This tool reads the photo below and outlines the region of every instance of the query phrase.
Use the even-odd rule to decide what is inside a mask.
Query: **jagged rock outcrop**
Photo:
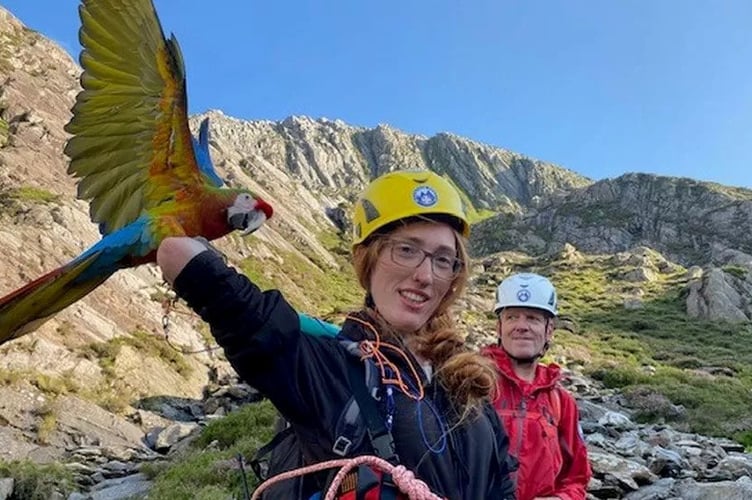
[[[425,148],[426,166],[435,171],[446,174],[466,193],[470,196],[476,208],[482,208],[494,210],[510,202],[526,208],[533,207],[562,195],[574,188],[589,185],[590,181],[572,172],[556,166],[524,157],[514,153],[467,140],[451,134],[440,134],[427,141]]]
[[[615,253],[639,245],[649,246],[665,255],[671,260],[685,265],[711,262],[715,256],[714,247],[718,245],[748,253],[752,252],[752,191],[682,178],[665,177],[647,174],[627,174],[620,177],[597,182],[589,186],[573,190],[563,198],[557,199],[535,211],[510,219],[507,214],[484,221],[475,227],[474,252],[480,254],[521,247],[537,252],[543,252],[548,245],[569,242],[582,251],[593,253]]]
[[[40,187],[69,196],[74,193],[73,184],[64,176],[65,168],[61,153],[67,135],[61,127],[70,118],[70,109],[79,87],[76,79],[81,70],[70,57],[54,43],[34,31],[27,28],[8,12],[0,7],[0,121],[5,132],[5,144],[0,150],[0,189],[19,184]]]
[[[712,249],[713,261],[718,267],[710,266],[705,269],[699,268],[692,269],[687,288],[686,305],[687,314],[693,318],[697,318],[742,323],[752,320],[752,256],[744,252],[715,244]]]
[[[689,284],[686,305],[689,317],[736,322],[744,322],[752,319],[752,305],[749,300],[752,295],[752,281],[748,281],[745,271],[741,270],[736,272],[719,268],[711,268],[705,272],[701,278],[693,281]]]

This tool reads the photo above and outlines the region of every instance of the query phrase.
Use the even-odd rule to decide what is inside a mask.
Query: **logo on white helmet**
[[[529,290],[524,289],[520,289],[517,293],[517,299],[521,302],[527,302],[530,298],[531,295]]]

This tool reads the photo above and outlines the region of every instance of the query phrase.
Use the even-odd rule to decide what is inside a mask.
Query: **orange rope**
[[[381,375],[382,383],[393,385],[399,388],[404,394],[417,401],[422,400],[425,395],[424,388],[416,370],[408,355],[403,350],[398,347],[388,343],[382,343],[381,338],[378,332],[371,323],[365,321],[353,316],[347,318],[359,323],[372,332],[374,336],[374,340],[365,340],[360,342],[359,345],[362,355],[360,359],[373,358],[380,369]],[[406,362],[417,385],[417,394],[412,394],[410,388],[405,382],[399,369],[382,351],[381,348],[387,348],[397,352]],[[389,367],[396,376],[396,378],[387,377],[385,367]]]

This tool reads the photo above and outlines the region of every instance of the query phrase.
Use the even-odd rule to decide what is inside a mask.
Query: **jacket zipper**
[[[518,428],[517,438],[517,442],[515,446],[515,451],[514,456],[519,458],[519,452],[520,452],[523,439],[523,434],[525,426],[525,422],[527,409],[526,398],[523,393],[521,400],[519,409],[520,413],[517,418]]]

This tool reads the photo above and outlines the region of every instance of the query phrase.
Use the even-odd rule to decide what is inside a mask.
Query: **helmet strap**
[[[370,308],[375,310],[376,306],[372,296],[370,292],[367,292],[365,298],[364,303],[365,307]]]

